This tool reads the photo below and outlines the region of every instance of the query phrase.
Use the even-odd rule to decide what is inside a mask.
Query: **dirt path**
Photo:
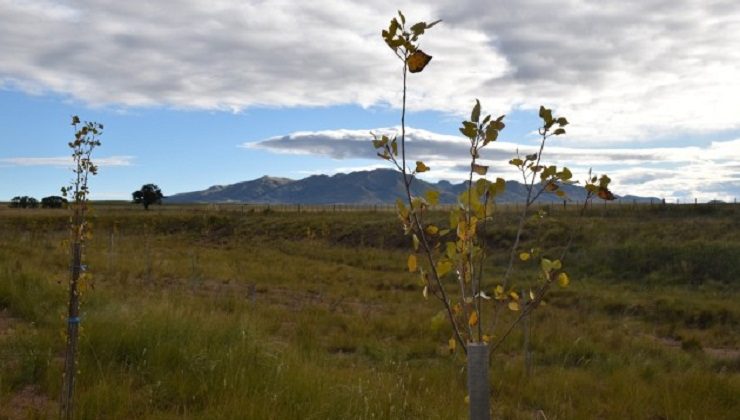
[[[737,358],[740,358],[740,349],[732,348],[722,348],[702,347],[702,351],[710,357],[719,360],[729,360]],[[646,334],[645,336],[658,343],[664,346],[677,349],[681,349],[682,345],[682,341],[668,337],[659,337],[654,335]]]

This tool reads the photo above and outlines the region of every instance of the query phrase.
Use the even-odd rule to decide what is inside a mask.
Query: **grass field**
[[[241,208],[171,207],[147,212],[129,205],[100,205],[93,216],[94,234],[85,254],[93,280],[83,293],[83,314],[76,410],[79,418],[426,419],[466,418],[464,357],[447,351],[448,327],[433,325],[440,303],[424,299],[417,278],[404,271],[409,245],[392,213],[380,211],[296,212]],[[685,206],[593,207],[583,220],[566,211],[532,224],[524,244],[541,243],[552,254],[558,253],[570,228],[576,236],[566,262],[572,281],[570,288],[554,290],[531,319],[532,375],[525,375],[521,331],[518,327],[492,359],[490,375],[494,416],[509,419],[733,419],[740,413],[740,206]],[[55,418],[62,370],[65,298],[68,269],[65,210],[1,210],[0,221],[0,418]],[[503,211],[486,235],[490,250],[487,287],[493,287],[502,271],[514,233],[514,212]],[[521,263],[519,285],[526,286],[533,270]],[[513,319],[514,313],[505,313],[501,325]]]

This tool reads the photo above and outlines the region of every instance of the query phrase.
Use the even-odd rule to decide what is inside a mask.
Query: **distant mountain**
[[[398,171],[386,169],[336,174],[332,176],[322,175],[315,175],[298,180],[265,176],[254,180],[223,186],[213,186],[205,190],[176,194],[166,198],[164,202],[175,203],[226,203],[230,202],[245,203],[322,204],[370,204],[391,203],[405,195],[402,176]],[[440,203],[452,204],[456,202],[456,198],[466,187],[465,183],[455,184],[445,181],[431,183],[418,179],[412,184],[412,194],[419,195],[430,189],[440,191]],[[507,181],[505,192],[497,197],[497,203],[525,202],[527,193],[524,185],[515,181]],[[586,195],[585,190],[578,185],[565,185],[561,187],[571,200],[583,201]],[[543,193],[537,201],[542,202],[561,202],[562,198],[550,193]],[[650,198],[629,196],[631,200],[650,201]]]

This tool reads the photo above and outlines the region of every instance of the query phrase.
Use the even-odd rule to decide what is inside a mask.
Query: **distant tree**
[[[41,208],[61,208],[65,206],[69,202],[65,198],[58,196],[48,196],[41,199]]]
[[[153,184],[146,184],[141,187],[141,189],[132,193],[133,202],[137,204],[142,204],[147,211],[150,204],[161,204],[161,201],[164,197],[160,189],[157,185]]]
[[[9,204],[9,207],[14,208],[34,208],[38,207],[38,200],[32,197],[26,196],[17,196],[12,198]]]

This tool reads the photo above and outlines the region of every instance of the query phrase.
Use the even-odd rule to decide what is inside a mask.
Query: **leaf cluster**
[[[537,129],[541,138],[539,152],[522,156],[518,154],[509,163],[519,169],[527,190],[527,196],[511,251],[509,264],[500,283],[485,281],[483,271],[487,250],[481,236],[488,222],[492,222],[496,196],[505,191],[506,183],[502,177],[493,182],[486,180],[490,167],[479,163],[482,149],[498,139],[501,131],[505,128],[504,115],[493,118],[490,114],[483,116],[480,102],[477,98],[469,119],[463,120],[459,132],[469,140],[470,167],[467,188],[458,196],[458,205],[450,211],[447,227],[426,221],[427,209],[439,203],[439,192],[431,190],[420,196],[412,196],[410,186],[415,175],[432,169],[422,161],[417,161],[412,170],[407,171],[404,136],[405,130],[405,109],[406,71],[415,72],[422,71],[432,58],[419,49],[419,37],[440,20],[430,23],[420,22],[407,29],[405,16],[399,11],[398,18],[394,17],[381,34],[385,42],[404,63],[404,106],[402,112],[402,132],[400,147],[396,137],[373,135],[373,145],[379,157],[392,162],[404,176],[407,200],[397,200],[397,211],[405,234],[410,236],[413,250],[406,261],[408,271],[419,275],[424,299],[431,294],[443,304],[444,310],[434,317],[433,324],[439,325],[446,317],[453,329],[453,336],[449,341],[449,348],[453,352],[459,344],[465,352],[468,342],[488,342],[492,340],[499,308],[504,307],[520,314],[499,339],[494,348],[508,335],[515,324],[540,304],[548,288],[554,283],[566,288],[571,281],[563,266],[564,253],[558,258],[551,258],[536,247],[527,251],[519,251],[519,243],[530,206],[544,193],[554,193],[561,197],[567,197],[560,186],[576,183],[569,168],[542,164],[542,153],[548,137],[565,135],[568,121],[564,116],[554,116],[552,110],[541,106],[538,112],[543,124]],[[539,282],[528,294],[527,302],[509,283],[517,253],[521,262],[538,259],[539,265]],[[588,193],[604,198],[611,194],[608,190],[609,179],[605,174],[598,181],[589,174]],[[493,303],[493,321],[488,324],[489,331],[484,331],[483,304],[486,300]]]
[[[431,59],[432,57],[426,54],[419,48],[420,38],[427,30],[438,24],[442,20],[438,20],[430,23],[422,22],[415,23],[408,28],[406,26],[406,19],[402,12],[398,10],[398,17],[392,18],[387,29],[382,30],[381,35],[384,40],[390,49],[393,50],[397,57],[403,61],[411,73],[421,72]]]

